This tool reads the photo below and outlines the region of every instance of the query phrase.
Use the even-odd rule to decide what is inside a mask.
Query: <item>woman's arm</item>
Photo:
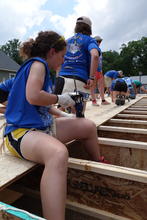
[[[26,98],[29,103],[33,105],[46,106],[57,103],[58,97],[57,99],[57,95],[53,94],[48,94],[50,93],[46,92],[43,90],[42,89],[44,83],[45,75],[45,67],[43,63],[36,61],[32,64],[29,75],[27,82],[26,89]]]

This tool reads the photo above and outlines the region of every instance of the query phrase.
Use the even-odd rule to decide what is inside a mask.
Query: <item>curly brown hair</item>
[[[92,35],[92,30],[90,26],[86,24],[81,22],[82,23],[76,23],[76,25],[74,31],[76,33],[81,33],[89,36]]]
[[[58,52],[62,50],[66,47],[66,42],[64,38],[57,33],[53,31],[42,31],[38,33],[38,35],[35,40],[33,39],[29,39],[28,41],[24,42],[20,48],[20,56],[26,59],[33,57],[40,56],[38,57],[46,58],[46,56],[48,52],[51,48],[54,48],[56,52]]]

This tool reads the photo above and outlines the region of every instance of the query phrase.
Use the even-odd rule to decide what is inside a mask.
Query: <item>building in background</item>
[[[16,73],[20,66],[19,64],[18,64],[12,59],[4,53],[5,52],[0,51],[0,82],[4,81],[9,78],[14,77]]]

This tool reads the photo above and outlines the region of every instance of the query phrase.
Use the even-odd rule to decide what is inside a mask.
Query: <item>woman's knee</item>
[[[97,128],[96,130],[96,125],[92,120],[86,119],[85,118],[84,126],[83,126],[85,130],[85,132],[86,130],[88,134],[93,134],[91,133],[96,132]]]
[[[48,160],[47,162],[55,164],[57,166],[62,166],[62,165],[64,166],[65,164],[65,167],[68,161],[68,155],[69,157],[68,151],[65,145],[61,144],[60,145],[55,147],[55,148],[50,159],[50,161]]]

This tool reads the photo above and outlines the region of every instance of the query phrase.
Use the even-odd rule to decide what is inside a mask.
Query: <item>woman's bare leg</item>
[[[104,104],[111,104],[105,100],[104,91],[104,77],[102,73],[101,76],[101,77],[98,81],[98,87],[100,95],[102,102],[102,104],[106,105]]]
[[[21,151],[24,157],[29,160],[39,163],[44,164],[45,166],[42,176],[41,181],[40,187],[42,204],[43,212],[44,217],[48,220],[54,220],[52,219],[60,220],[64,220],[65,216],[65,209],[66,191],[67,167],[68,155],[67,148],[61,142],[54,138],[46,134],[36,131],[32,131],[26,134],[23,138],[21,144]]]
[[[71,140],[76,139],[82,140],[85,148],[87,152],[90,156],[92,160],[97,161],[99,160],[100,156],[100,152],[98,143],[97,130],[96,125],[90,120],[83,118],[75,118],[77,119],[69,118],[58,118],[56,119],[57,131],[57,137],[61,142],[66,143]]]
[[[99,106],[96,101],[95,88],[96,90],[97,79],[94,79],[94,84],[91,88],[90,86],[90,93],[92,101],[92,104],[96,106]]]

